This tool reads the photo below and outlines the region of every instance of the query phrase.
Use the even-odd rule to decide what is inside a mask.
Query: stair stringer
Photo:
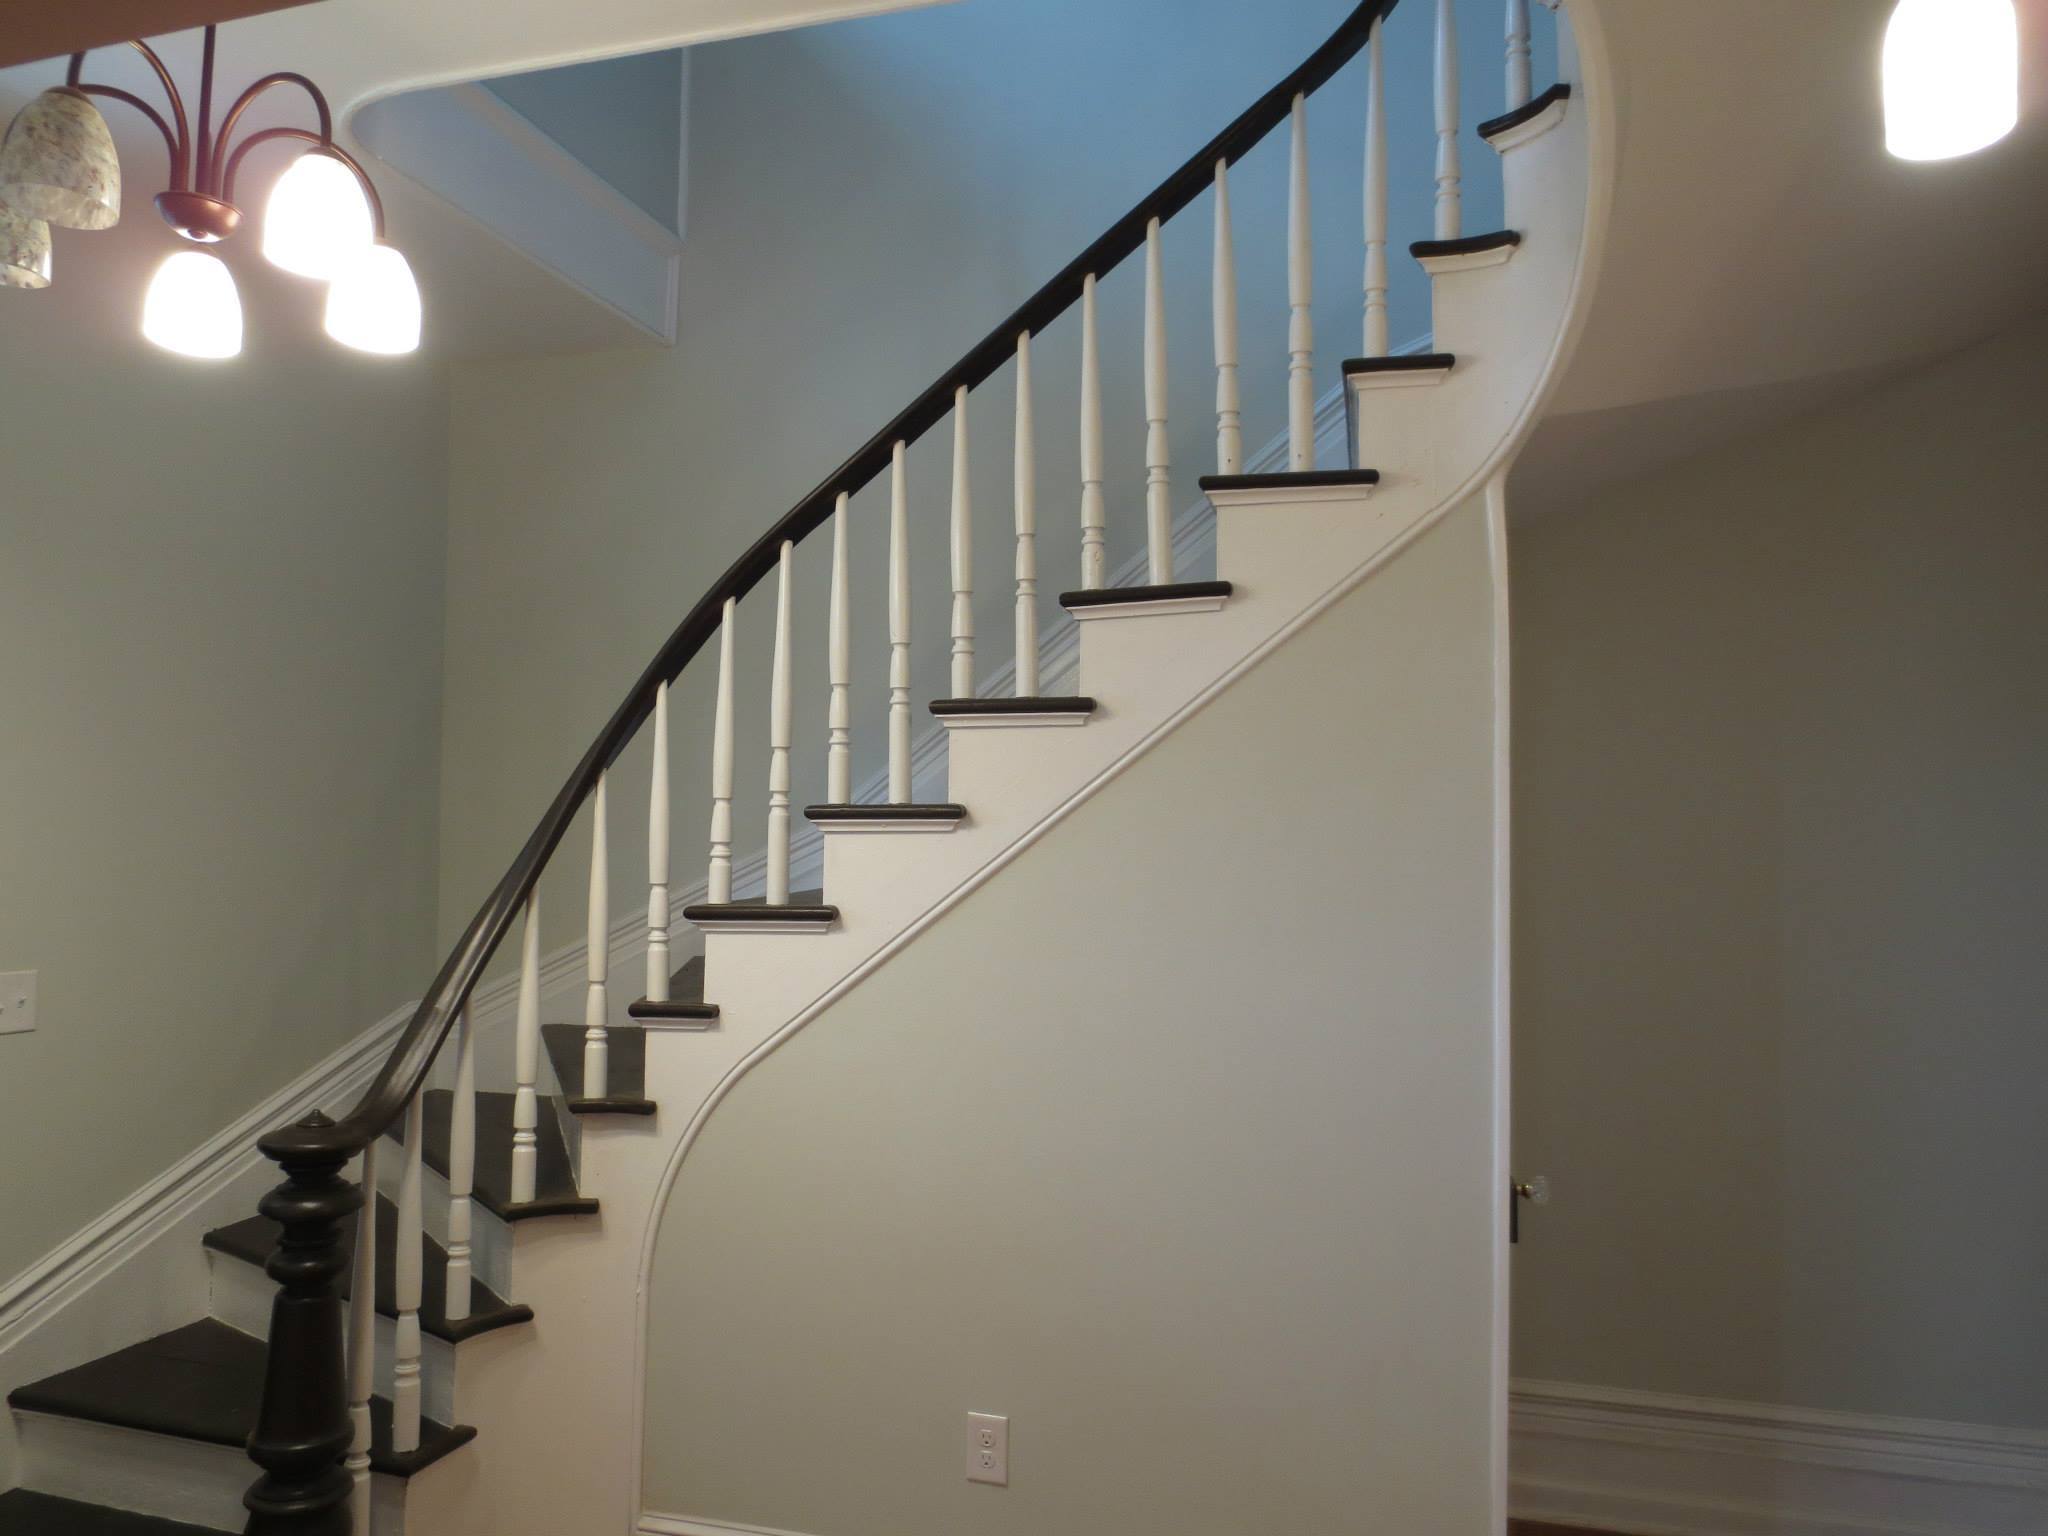
[[[1597,277],[1615,157],[1604,48],[1589,0],[1573,0],[1579,66],[1565,123],[1512,153],[1507,166],[1507,211],[1525,243],[1507,265],[1436,278],[1438,347],[1460,355],[1453,375],[1434,388],[1384,391],[1359,436],[1385,478],[1378,492],[1225,492],[1218,499],[1218,574],[1237,588],[1220,612],[1090,620],[1081,633],[1081,684],[1102,706],[1083,728],[956,730],[950,743],[950,797],[968,806],[969,821],[946,836],[829,837],[824,880],[841,920],[820,934],[707,933],[707,995],[722,1007],[716,1029],[649,1035],[646,1093],[662,1107],[657,1116],[583,1126],[582,1187],[603,1203],[596,1219],[523,1221],[513,1230],[513,1295],[536,1308],[535,1325],[466,1346],[454,1402],[459,1420],[479,1428],[459,1482],[422,1490],[435,1508],[409,1512],[440,1535],[549,1536],[564,1530],[631,1533],[639,1512],[647,1293],[660,1215],[684,1156],[727,1093],[744,1075],[1258,662],[1471,497],[1496,487],[1532,428],[1580,330]]]

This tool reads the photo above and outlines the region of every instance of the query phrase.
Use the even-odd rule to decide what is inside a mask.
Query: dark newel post
[[[247,1536],[350,1536],[352,1479],[341,1462],[352,1441],[344,1353],[346,1309],[335,1285],[348,1263],[342,1247],[343,1224],[362,1204],[364,1193],[341,1176],[349,1158],[324,1135],[334,1123],[317,1112],[291,1129],[263,1138],[261,1149],[282,1167],[286,1180],[263,1197],[258,1209],[284,1228],[266,1269],[281,1288],[273,1303],[265,1383],[259,1419],[249,1441],[249,1455],[264,1471],[245,1496]]]

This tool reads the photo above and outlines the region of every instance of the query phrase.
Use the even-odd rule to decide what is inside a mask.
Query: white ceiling
[[[1595,5],[1610,39],[1617,82],[1620,164],[1607,249],[1587,328],[1545,422],[1516,474],[1516,500],[1534,516],[1592,483],[1646,470],[1786,416],[1816,409],[1997,332],[2048,304],[2048,0],[2021,0],[2024,54],[2022,124],[2006,141],[1974,157],[1931,165],[1896,161],[1883,150],[1878,52],[1891,0],[1576,0]]]
[[[315,77],[333,102],[343,142],[362,154],[347,125],[353,113],[372,100],[417,89],[934,3],[930,0],[577,0],[496,0],[488,7],[443,0],[326,0],[318,4],[232,23],[220,29],[217,77],[224,93],[275,69],[296,69]],[[387,205],[389,233],[414,264],[426,299],[426,351],[440,359],[651,344],[639,328],[513,250],[501,239],[373,157],[363,155]],[[56,282],[42,294],[0,296],[62,310],[82,342],[132,339],[148,270],[177,243],[147,204],[164,183],[163,144],[136,113],[109,103],[129,187],[122,226],[106,235],[57,232]],[[307,304],[307,286],[267,267],[247,242],[222,251],[237,273],[250,314],[252,351],[266,310],[286,318]],[[143,62],[128,49],[109,49],[90,56],[87,76],[157,101],[160,92]],[[0,70],[0,122],[63,74],[61,59]],[[181,82],[196,91],[200,35],[195,31],[152,40]],[[311,120],[294,93],[279,89],[248,120],[252,126]],[[289,155],[277,148],[253,156],[240,200],[259,207],[261,189]],[[328,345],[313,319],[268,339],[274,349],[313,351]]]

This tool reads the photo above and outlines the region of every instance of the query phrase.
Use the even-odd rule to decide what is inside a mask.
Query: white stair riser
[[[490,1213],[480,1201],[472,1201],[472,1266],[475,1277],[501,1297],[511,1300],[512,1278],[513,1226]],[[422,1207],[426,1232],[445,1248],[448,1227],[449,1191],[446,1178],[429,1166],[422,1170]],[[377,1165],[379,1189],[387,1198],[396,1201],[403,1160],[394,1143],[387,1141],[381,1145]],[[479,1148],[480,1159],[486,1150]]]
[[[276,1287],[260,1269],[230,1255],[209,1251],[211,1298],[209,1315],[243,1332],[260,1337],[266,1335]],[[423,1413],[429,1418],[448,1424],[454,1417],[456,1364],[456,1348],[446,1340],[423,1334],[421,1348]],[[375,1318],[375,1379],[381,1393],[388,1396],[395,1357],[396,1321],[379,1314]]]
[[[241,1499],[259,1472],[242,1449],[36,1413],[19,1413],[20,1446],[19,1485],[32,1491],[225,1531],[242,1531],[247,1518]],[[407,1480],[372,1475],[372,1530],[379,1536],[405,1536]]]

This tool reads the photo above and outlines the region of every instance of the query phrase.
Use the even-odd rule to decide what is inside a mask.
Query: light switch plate
[[[37,973],[31,970],[0,973],[0,1035],[30,1032],[36,1027],[36,989]]]
[[[967,1476],[969,1481],[1004,1486],[1008,1484],[1008,1418],[1000,1416],[969,1412],[968,1417],[968,1463]]]

